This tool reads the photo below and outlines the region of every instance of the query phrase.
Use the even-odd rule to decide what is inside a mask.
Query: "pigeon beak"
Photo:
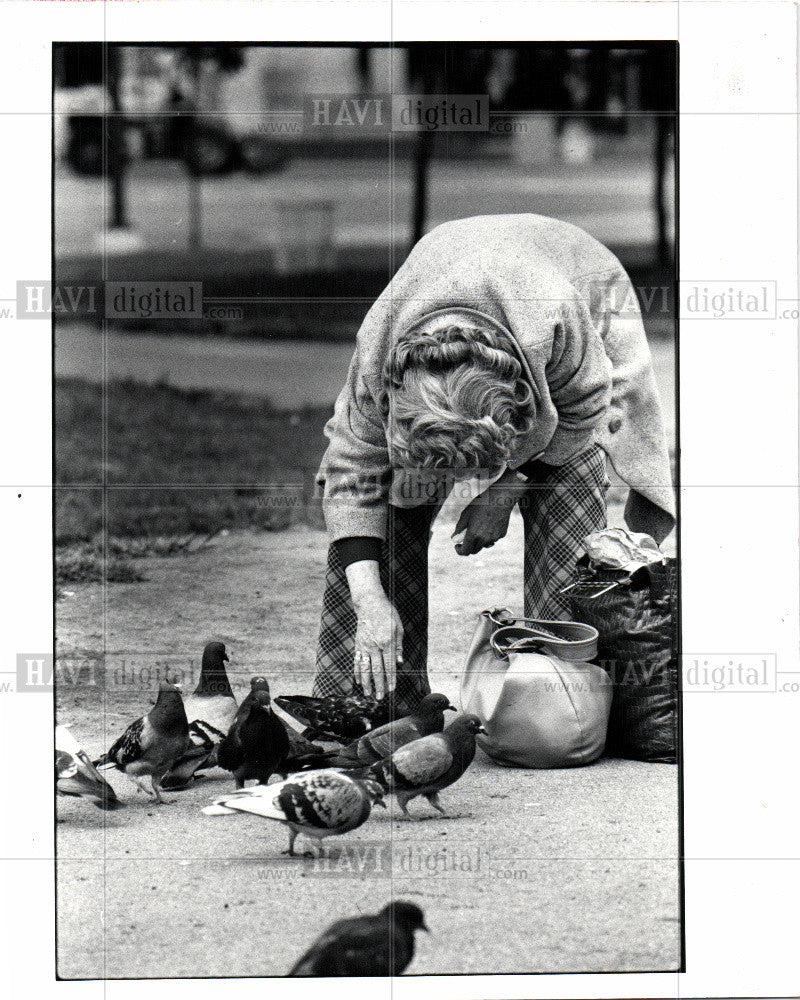
[[[420,929],[428,933],[431,933],[429,928],[424,921],[420,924]]]
[[[476,730],[477,735],[478,734],[482,734],[486,735],[487,733],[486,729],[482,726],[479,726]]]
[[[387,809],[388,808],[383,798],[379,798],[375,799],[373,804],[381,807],[385,809]]]
[[[228,653],[223,653],[222,658],[223,661],[229,662],[229,656],[226,654]]]
[[[444,709],[445,711],[449,710],[453,711],[457,711],[457,708],[451,704],[448,704]]]

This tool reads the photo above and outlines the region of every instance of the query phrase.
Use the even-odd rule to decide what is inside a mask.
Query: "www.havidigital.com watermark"
[[[161,682],[176,684],[188,695],[199,679],[201,663],[199,654],[196,658],[165,653],[82,656],[55,656],[51,653],[19,653],[16,658],[16,693],[52,693],[55,686],[64,689],[136,692],[145,696],[156,693]],[[0,691],[12,691],[11,682],[0,683]]]
[[[305,94],[303,101],[303,130],[313,132],[333,129],[381,132],[439,132],[490,131],[490,102],[487,94],[431,94],[384,94],[367,97],[357,97],[341,93]]]
[[[490,846],[477,841],[409,844],[389,841],[343,842],[320,847],[304,871],[305,877],[397,879],[448,880],[495,879],[512,882],[524,882],[535,877],[524,860],[495,855]],[[281,862],[257,868],[256,878],[264,882],[290,880],[297,875],[297,867]]]
[[[59,283],[37,280],[16,281],[16,318],[39,320],[52,315],[64,317],[90,317],[117,320],[164,320],[241,319],[245,316],[242,305],[204,301],[202,281],[109,281],[86,284]]]
[[[200,676],[200,658],[166,653],[137,653],[110,655],[53,657],[52,653],[18,653],[14,673],[15,681],[0,681],[0,693],[53,693],[54,687],[126,692],[154,693],[162,681],[179,685],[185,693],[190,693]],[[684,693],[749,693],[800,694],[800,670],[779,670],[775,654],[726,654],[684,654],[678,663],[670,659],[652,660],[598,659],[608,676],[608,682],[616,687],[660,687],[680,682]],[[572,685],[582,690],[591,689],[596,680],[588,680],[578,664],[572,671],[567,664],[556,679],[559,687]],[[554,677],[552,670],[538,670],[533,660],[530,672]],[[498,661],[498,673],[503,673],[509,665],[504,661]],[[465,616],[465,625],[474,626],[474,616]],[[245,670],[242,677],[249,679],[250,674]]]
[[[245,318],[244,303],[238,303],[235,296],[222,300],[204,297],[202,281],[110,281],[84,284],[56,283],[45,280],[19,280],[16,284],[16,319],[42,320],[50,316],[135,321],[172,320],[239,320]],[[707,282],[681,281],[678,287],[677,310],[681,320],[797,320],[800,316],[799,300],[778,298],[775,281]],[[586,276],[575,279],[575,296],[563,299],[543,298],[541,302],[543,321],[563,321],[573,314],[577,316],[609,314],[622,318],[644,316],[670,316],[676,313],[675,288],[670,284],[634,285],[620,278]],[[259,303],[247,298],[248,309],[257,308]],[[274,308],[268,295],[264,300],[264,308]]]

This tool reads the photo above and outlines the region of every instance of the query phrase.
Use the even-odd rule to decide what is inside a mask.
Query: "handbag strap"
[[[507,657],[510,653],[537,652],[554,656],[564,660],[583,661],[594,659],[597,653],[598,630],[584,623],[531,619],[497,619],[490,613],[490,619],[495,625],[490,642],[496,654],[501,657]]]

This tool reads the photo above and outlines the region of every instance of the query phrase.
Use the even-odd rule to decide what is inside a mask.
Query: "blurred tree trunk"
[[[202,197],[202,190],[200,176],[194,171],[189,169],[189,187],[188,220],[189,224],[188,241],[190,249],[201,249],[203,240]],[[192,89],[191,102],[195,113],[200,109],[201,87],[200,83],[201,67],[200,59],[195,58],[189,58],[188,63]],[[189,140],[194,141],[195,127],[198,121],[195,114]]]
[[[439,44],[420,44],[409,48],[408,61],[409,82],[413,93],[420,96],[446,91],[446,46]],[[429,166],[432,154],[433,134],[424,130],[417,132],[414,148],[414,182],[412,199],[412,233],[411,248],[421,239],[425,232],[427,213]]]
[[[672,121],[667,114],[659,114],[656,118],[655,149],[655,171],[654,196],[657,225],[659,263],[665,267],[671,265],[672,257],[670,235],[668,231],[669,223],[668,201],[671,200],[671,193],[665,190]]]
[[[429,165],[432,151],[433,133],[421,129],[417,134],[415,144],[415,172],[413,206],[412,237],[412,249],[425,233],[428,197]]]
[[[106,119],[107,130],[106,134],[107,166],[111,189],[111,205],[110,228],[129,228],[125,182],[126,178],[127,155],[125,128],[125,121],[120,99],[120,85],[121,67],[120,50],[118,46],[112,44],[107,46],[107,86],[111,113]]]

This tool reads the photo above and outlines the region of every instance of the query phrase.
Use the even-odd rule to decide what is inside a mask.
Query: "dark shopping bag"
[[[568,589],[573,619],[593,625],[598,631],[598,663],[608,671],[613,681],[613,696],[606,743],[606,755],[652,762],[675,763],[677,758],[678,655],[677,646],[677,565],[674,559],[669,558],[630,570],[597,566],[585,556],[578,561],[575,579]]]

